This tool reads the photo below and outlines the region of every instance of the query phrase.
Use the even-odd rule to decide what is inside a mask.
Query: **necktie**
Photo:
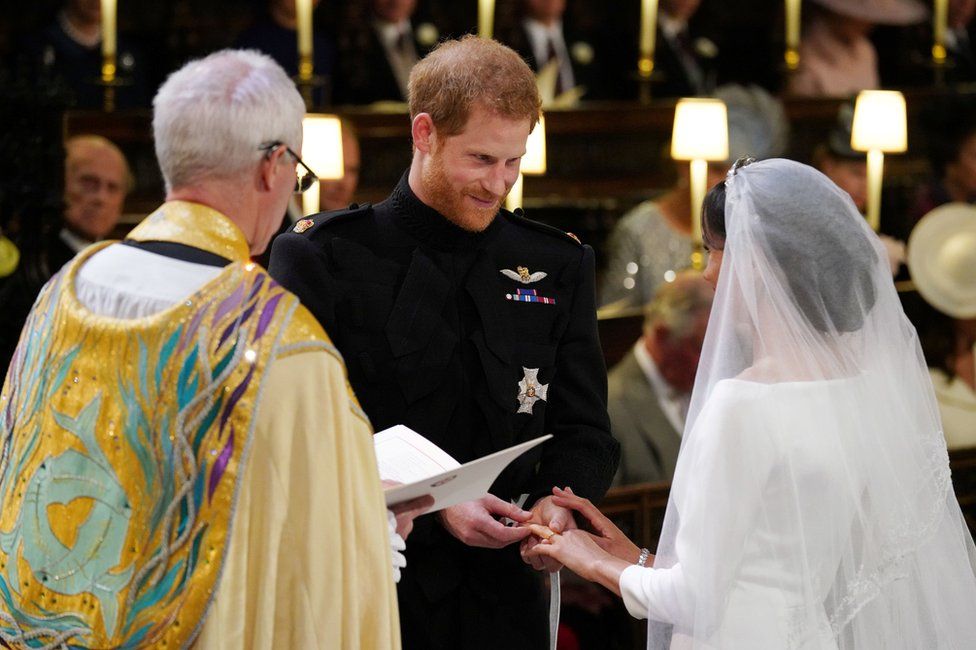
[[[406,31],[400,31],[395,42],[395,48],[397,52],[402,58],[406,58],[408,55],[408,39]]]
[[[704,75],[697,59],[691,37],[686,27],[676,34],[675,40],[678,46],[679,54],[679,58],[684,69],[690,85],[696,94],[703,92]]]
[[[695,54],[691,38],[687,29],[682,29],[676,36],[676,40],[684,55],[690,58],[695,59]]]
[[[548,40],[547,55],[547,64],[555,61],[558,73],[557,75],[556,94],[558,95],[568,90],[565,86],[564,77],[562,69],[562,63],[556,48],[555,38],[553,36],[549,36]]]

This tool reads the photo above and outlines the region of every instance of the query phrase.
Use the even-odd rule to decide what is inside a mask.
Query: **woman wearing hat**
[[[926,305],[915,309],[920,341],[928,364],[938,403],[946,442],[950,449],[976,447],[976,207],[959,203],[951,203],[935,209],[925,216],[913,230],[909,243],[908,261],[913,280]]]
[[[594,531],[533,529],[544,540],[528,553],[552,557],[579,574],[621,594],[632,616],[648,619],[650,649],[940,650],[976,648],[976,551],[954,495],[935,400],[915,335],[898,301],[881,243],[845,193],[816,170],[792,161],[774,159],[736,167],[706,198],[701,222],[710,253],[705,275],[717,287],[656,557],[636,547],[589,502],[557,488],[554,502],[579,511]]]
[[[875,25],[907,25],[921,22],[928,17],[928,9],[917,0],[813,0],[800,48],[800,68],[790,79],[788,90],[791,94],[809,96],[848,96],[865,89],[879,88],[879,80],[876,50],[867,36]]]

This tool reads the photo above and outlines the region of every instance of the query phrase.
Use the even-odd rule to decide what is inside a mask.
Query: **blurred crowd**
[[[976,0],[950,0],[945,41],[947,63],[936,72],[931,63],[932,31],[930,7],[919,0],[809,0],[803,4],[799,70],[789,76],[783,73],[784,3],[773,0],[742,0],[733,4],[710,0],[660,0],[651,95],[658,98],[708,94],[725,83],[754,84],[772,92],[806,96],[846,96],[865,88],[919,86],[976,81],[976,67],[969,36]],[[404,100],[408,70],[440,40],[477,30],[477,2],[449,0],[315,0],[313,4],[314,106],[355,105]],[[165,76],[188,59],[228,46],[255,48],[271,55],[292,75],[298,74],[295,0],[224,0],[212,3],[127,1],[119,3],[117,107],[145,107]],[[629,100],[640,94],[636,73],[640,2],[598,3],[585,0],[497,0],[493,36],[519,52],[537,72],[552,64],[553,94],[572,100]],[[98,108],[102,106],[100,0],[67,0],[41,3],[19,14],[5,16],[0,28],[0,55],[14,73],[61,80],[67,87],[75,108]]]

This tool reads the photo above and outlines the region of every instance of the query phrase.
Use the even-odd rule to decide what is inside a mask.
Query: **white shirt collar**
[[[94,242],[90,241],[79,236],[66,228],[62,228],[59,234],[59,238],[76,254]]]
[[[533,54],[539,70],[549,59],[549,45],[551,41],[556,54],[560,61],[559,75],[565,89],[573,87],[576,83],[569,51],[563,32],[563,25],[560,19],[548,26],[536,20],[529,18],[525,18],[522,23],[526,31]]]
[[[680,393],[666,382],[646,347],[642,336],[634,346],[633,351],[638,364],[641,368],[650,384],[661,409],[674,429],[680,436],[683,432],[690,398],[690,393]]]
[[[551,39],[558,53],[561,57],[566,53],[561,21],[557,21],[548,26],[532,18],[523,19],[523,25],[529,38],[532,49],[537,62],[544,63],[548,57],[548,47]]]
[[[550,25],[546,25],[532,18],[525,18],[522,23],[532,39],[544,40],[547,38],[554,38],[558,40],[562,40],[563,36],[561,19],[556,21]]]
[[[687,22],[670,16],[662,11],[658,16],[658,24],[663,34],[669,39],[673,39],[681,32],[687,29]]]
[[[385,48],[390,49],[395,47],[397,41],[401,34],[411,35],[412,28],[409,20],[404,20],[397,23],[392,23],[378,20],[374,20],[374,25],[381,42]]]

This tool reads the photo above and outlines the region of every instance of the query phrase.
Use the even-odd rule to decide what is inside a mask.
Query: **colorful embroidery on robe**
[[[235,263],[191,299],[159,315],[128,321],[100,317],[83,309],[70,289],[82,258],[57,276],[41,295],[16,352],[0,400],[0,638],[14,648],[86,648],[187,647],[195,637],[217,585],[228,539],[239,477],[245,459],[262,378],[298,302],[253,264]]]

